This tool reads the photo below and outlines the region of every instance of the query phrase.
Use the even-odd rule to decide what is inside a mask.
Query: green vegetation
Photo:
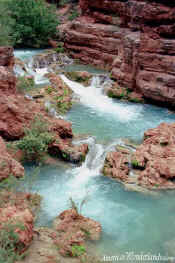
[[[30,78],[23,76],[19,77],[18,76],[17,85],[17,89],[20,93],[24,93],[28,91],[29,91],[35,87],[35,84],[33,78]]]
[[[48,46],[48,39],[56,37],[56,28],[58,24],[58,21],[53,7],[48,6],[44,0],[3,0],[0,4],[0,26],[2,30],[0,30],[0,44],[10,44],[16,46],[39,47],[43,47]]]
[[[19,223],[13,223],[7,222],[9,223],[3,224],[3,227],[0,232],[0,263],[13,263],[19,260],[21,260],[24,255],[20,256],[20,252],[23,248],[22,245],[23,244],[19,242],[19,234],[14,231],[17,229],[24,230],[25,228],[23,224]]]
[[[139,162],[135,159],[131,161],[131,163],[133,167],[134,168],[138,168],[139,166]]]
[[[62,7],[63,6],[69,3],[69,0],[60,0],[59,5],[60,6]]]
[[[79,257],[83,255],[85,252],[86,254],[86,248],[82,245],[73,245],[72,248],[72,253],[73,257]]]
[[[76,71],[74,72],[66,72],[66,76],[70,79],[77,82],[81,83],[86,86],[88,86],[89,82],[90,78],[91,80],[91,75],[87,76],[82,74],[82,72]]]
[[[89,198],[88,193],[87,193],[83,200],[79,203],[76,203],[72,198],[72,197],[69,198],[70,206],[70,208],[76,211],[78,213],[76,214],[81,214],[82,212],[82,210],[85,204],[88,202]]]
[[[14,190],[16,191],[19,187],[20,186],[23,179],[24,178],[17,178],[14,176],[12,175],[14,174],[10,174],[8,178],[4,179],[1,183],[0,181],[0,190],[4,189],[7,190]]]
[[[60,97],[60,94],[59,96],[55,96],[54,99],[56,103],[56,106],[59,112],[59,113],[64,114],[71,108],[72,104],[70,97],[71,92],[72,93],[70,89],[69,88],[65,86],[63,89],[63,93]]]
[[[49,95],[50,94],[53,92],[53,88],[50,86],[49,85],[46,89],[46,91]]]
[[[7,1],[5,0],[1,0],[0,3],[0,46],[4,46],[9,45],[12,43],[13,43],[12,30],[14,23],[13,19],[9,15],[9,10],[7,6]]]
[[[58,108],[60,113],[63,114],[67,112],[70,108],[71,106],[71,102],[62,102],[62,98],[60,96],[57,100],[57,108]]]
[[[71,22],[72,21],[78,17],[79,15],[77,11],[75,10],[73,10],[69,16],[68,18]]]
[[[25,159],[30,160],[42,161],[44,156],[47,152],[48,148],[48,146],[53,140],[53,135],[49,133],[47,124],[44,119],[41,118],[41,116],[37,116],[32,123],[30,128],[25,129],[25,135],[22,139],[17,142],[17,147],[24,152],[25,158]]]
[[[55,51],[58,53],[64,53],[65,51],[63,45],[65,45],[61,42],[59,43],[58,44],[57,48],[55,48]]]

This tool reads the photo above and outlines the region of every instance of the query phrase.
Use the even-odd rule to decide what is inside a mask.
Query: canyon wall
[[[145,98],[151,99],[159,102],[163,102],[173,106],[175,105],[175,1],[159,0],[80,0],[79,4],[82,12],[80,17],[67,25],[64,30],[65,42],[65,46],[73,57],[79,59],[85,63],[90,63],[111,70],[113,76],[121,87],[125,87],[136,91],[142,93]]]

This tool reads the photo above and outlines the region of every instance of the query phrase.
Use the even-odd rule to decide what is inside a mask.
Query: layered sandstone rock
[[[173,2],[160,0],[155,1],[153,0],[128,0],[124,1],[118,0],[98,0],[94,1],[86,0],[81,0],[79,4],[82,10],[82,16],[75,21],[67,25],[64,30],[65,36],[65,45],[69,50],[72,56],[81,60],[86,63],[91,63],[98,66],[107,68],[111,70],[113,76],[117,81],[119,85],[142,93],[145,98],[167,103],[174,106],[175,102],[175,91],[174,87],[175,81],[174,75],[175,75],[174,67],[175,61],[175,29],[174,25],[175,13],[175,5]]]

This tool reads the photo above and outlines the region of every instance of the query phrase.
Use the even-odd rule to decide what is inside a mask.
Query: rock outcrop
[[[156,128],[150,129],[144,133],[144,140],[142,144],[136,148],[135,152],[129,154],[128,151],[118,151],[109,153],[106,158],[104,167],[103,171],[105,175],[111,177],[120,181],[126,184],[135,184],[142,187],[150,189],[174,189],[175,187],[175,124],[162,123]],[[129,155],[131,156],[129,159]]]
[[[100,239],[101,229],[101,224],[89,218],[87,218],[77,213],[78,212],[74,209],[70,209],[63,212],[58,216],[54,222],[54,227],[58,234],[59,235],[55,237],[55,243],[59,248],[59,253],[63,256],[72,256],[76,257],[76,250],[74,255],[74,246],[79,246],[77,247],[85,246],[85,240],[89,239],[92,240],[98,240]],[[86,252],[86,250],[85,250],[81,252]]]
[[[157,0],[128,0],[124,1],[120,0],[80,0],[79,4],[82,10],[82,16],[76,20],[64,27],[65,39],[65,46],[73,57],[80,59],[84,62],[96,65],[101,67],[110,69],[113,77],[121,87],[125,87],[140,93],[146,98],[154,101],[167,103],[173,106],[175,105],[175,71],[174,67],[175,61],[175,31],[174,27],[175,13],[175,3],[171,1]]]
[[[77,214],[74,210],[70,209],[63,212],[56,218],[54,224],[54,228],[41,227],[34,230],[36,234],[34,238],[30,247],[29,247],[27,255],[21,262],[28,263],[41,263],[45,262],[50,263],[62,262],[67,263],[78,263],[82,262],[95,263],[99,263],[102,261],[97,258],[96,248],[93,243],[89,246],[89,242],[90,241],[86,242],[87,239],[94,240],[98,239],[100,237],[101,227],[99,223],[89,218],[87,218]]]
[[[32,214],[29,209],[20,209],[15,206],[9,206],[4,208],[0,208],[0,216],[1,220],[0,225],[0,231],[5,231],[7,234],[9,230],[9,238],[11,238],[11,244],[12,242],[14,247],[13,247],[16,253],[20,254],[26,250],[28,248],[32,241],[33,237],[34,218]],[[14,236],[16,233],[16,239]],[[7,240],[1,240],[5,242]],[[9,249],[7,248],[5,247],[5,249]],[[11,232],[11,237],[10,235]]]
[[[6,190],[1,189],[0,194],[0,238],[1,260],[2,262],[13,261],[17,262],[19,255],[26,251],[31,244],[33,240],[34,235],[36,231],[34,229],[34,222],[36,218],[36,215],[40,206],[41,198],[40,196],[36,194],[17,192]]]

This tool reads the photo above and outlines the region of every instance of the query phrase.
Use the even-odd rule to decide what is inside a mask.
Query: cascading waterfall
[[[71,81],[63,75],[61,77],[74,92],[79,99],[79,103],[74,104],[72,108],[66,117],[69,121],[72,121],[74,133],[83,134],[89,138],[76,141],[73,143],[88,143],[89,149],[85,162],[79,167],[58,162],[56,165],[46,165],[41,167],[41,171],[33,186],[32,191],[37,192],[43,196],[43,200],[39,220],[39,226],[50,225],[54,218],[61,212],[69,207],[68,202],[70,196],[77,202],[82,202],[88,191],[90,198],[83,211],[83,214],[95,219],[101,223],[103,228],[103,234],[101,242],[97,246],[103,255],[112,255],[123,254],[132,251],[139,254],[139,252],[165,255],[167,252],[166,243],[173,239],[172,233],[175,233],[174,212],[174,207],[175,197],[173,191],[164,193],[160,193],[156,196],[151,196],[133,192],[126,191],[119,183],[100,174],[107,153],[113,150],[116,145],[124,146],[124,141],[119,138],[129,138],[136,142],[142,140],[144,130],[157,126],[161,121],[174,122],[175,118],[173,114],[170,115],[166,109],[149,105],[145,105],[126,103],[119,101],[115,101],[104,94],[103,88],[110,84],[107,76],[95,75],[89,87],[85,87],[75,82]],[[40,78],[46,69],[38,70],[33,69],[31,57],[38,52],[30,51],[17,51],[18,57],[25,59],[27,65],[26,69],[27,73],[20,68],[15,69],[19,75],[31,73],[35,77],[35,81]],[[50,108],[50,114],[55,115],[49,100],[46,106]],[[32,168],[28,163],[25,170],[29,173]],[[170,247],[174,254],[174,248],[170,243]],[[145,263],[149,261],[141,261]],[[136,261],[130,261],[132,263]]]
[[[26,52],[26,54],[21,51],[16,51],[15,54],[16,57],[20,58],[24,57],[24,66],[25,70],[21,68],[18,64],[14,66],[14,71],[17,76],[23,76],[28,75],[33,77],[36,85],[40,85],[49,84],[49,80],[44,75],[48,73],[48,68],[46,67],[44,68],[34,67],[34,64],[33,57],[30,56],[30,52]]]
[[[108,114],[112,115],[111,114],[117,118],[119,118],[121,122],[125,122],[130,120],[131,119],[136,119],[140,115],[142,110],[140,106],[139,108],[135,105],[122,105],[113,103],[112,99],[103,94],[103,88],[99,88],[100,84],[100,79],[97,75],[92,81],[91,86],[87,87],[85,87],[82,85],[73,81],[69,80],[66,76],[62,75],[61,76],[61,77],[66,84],[79,96],[80,100],[81,103],[100,112],[101,113]],[[92,86],[92,85],[92,84],[96,86]]]

